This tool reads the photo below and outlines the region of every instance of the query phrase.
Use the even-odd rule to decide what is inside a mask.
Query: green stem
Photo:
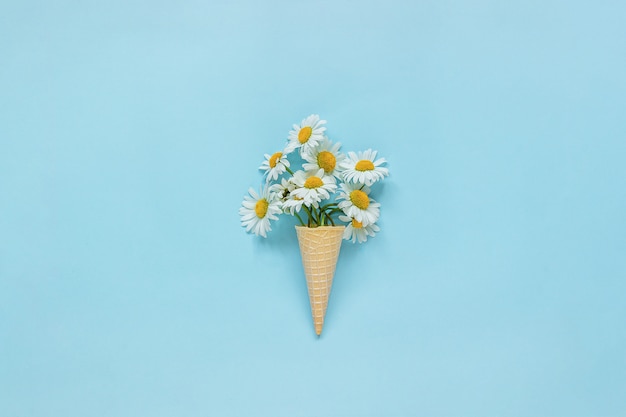
[[[322,210],[326,210],[331,207],[336,206],[339,204],[335,202],[336,203],[330,203],[321,207]]]
[[[320,225],[323,226],[325,222],[324,223],[325,218],[328,218],[332,223],[332,220],[324,210],[320,207],[320,212],[319,216],[320,220]]]
[[[311,227],[311,221],[313,220],[313,216],[311,212],[308,207],[304,204],[302,206],[306,211],[308,215],[308,227]]]
[[[315,209],[313,208],[311,208],[311,212],[313,223],[319,226],[319,218],[317,213]]]
[[[329,212],[332,213],[330,214],[339,212],[342,213],[343,211],[344,210],[337,208],[332,208],[334,209],[330,209]]]
[[[332,217],[332,214],[339,212],[343,212],[344,211],[338,208],[333,208],[331,209],[327,209],[324,211],[324,215],[327,217],[332,225],[335,226],[335,223]]]
[[[294,212],[294,214],[298,219],[299,220],[301,225],[304,226],[305,226],[305,224],[302,219],[297,212]]]

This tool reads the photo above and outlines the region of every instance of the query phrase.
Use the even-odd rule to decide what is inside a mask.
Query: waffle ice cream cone
[[[335,270],[343,237],[345,226],[323,226],[311,228],[296,225],[296,229],[307,285],[315,331],[318,336],[321,334],[330,294]]]

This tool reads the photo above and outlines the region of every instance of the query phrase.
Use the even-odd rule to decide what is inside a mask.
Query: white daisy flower
[[[345,200],[338,203],[338,207],[349,217],[355,219],[364,226],[372,224],[376,222],[380,215],[380,204],[369,198],[370,189],[366,185],[356,184],[342,183],[341,186],[342,191],[337,198],[337,200]]]
[[[389,175],[388,169],[380,166],[387,161],[383,158],[376,160],[377,151],[369,149],[357,154],[353,152],[349,152],[347,157],[341,165],[344,171],[343,176],[346,182],[359,183],[369,186]]]
[[[294,175],[292,179],[296,187],[291,194],[295,197],[303,199],[305,205],[310,206],[312,205],[317,208],[321,200],[330,198],[330,194],[335,192],[337,188],[334,177],[325,174],[323,168],[316,171],[297,171]]]
[[[270,220],[279,220],[274,214],[280,214],[282,211],[280,206],[281,204],[274,193],[270,192],[268,187],[262,187],[258,195],[253,188],[249,189],[249,196],[245,196],[242,206],[239,210],[242,226],[245,227],[247,232],[252,232],[265,238],[267,232],[271,231]]]
[[[301,211],[302,206],[304,203],[304,199],[291,194],[283,203],[282,207],[284,212],[293,215],[296,213]]]
[[[280,183],[272,184],[269,189],[271,193],[275,193],[278,199],[283,202],[288,198],[290,193],[295,189],[295,184],[291,181],[291,177],[289,180],[283,178]]]
[[[324,134],[326,127],[322,126],[327,122],[324,120],[320,120],[319,115],[313,114],[302,120],[301,125],[294,124],[293,129],[289,132],[288,139],[289,141],[285,150],[286,155],[290,153],[299,147],[301,154],[308,152],[316,146],[319,142],[323,140]]]
[[[326,175],[332,175],[338,178],[341,178],[342,169],[341,168],[341,164],[346,156],[339,152],[341,145],[340,143],[333,144],[326,136],[322,141],[309,152],[303,154],[302,157],[308,162],[301,165],[305,171],[324,169]]]
[[[353,244],[357,242],[362,243],[366,241],[368,236],[374,237],[376,233],[380,231],[380,228],[375,224],[370,224],[365,226],[354,218],[349,217],[340,214],[339,219],[344,222],[349,222],[346,226],[343,237],[346,240],[352,240]]]
[[[277,180],[279,176],[283,174],[290,165],[289,161],[287,159],[287,155],[282,152],[277,152],[272,155],[264,154],[265,160],[259,168],[260,170],[264,170],[267,177],[267,182]]]
[[[274,184],[270,187],[270,191],[275,193],[282,205],[281,207],[284,213],[294,215],[294,212],[299,212],[304,201],[300,198],[295,198],[291,193],[297,186],[291,181],[291,177],[289,180],[282,178],[280,184]]]

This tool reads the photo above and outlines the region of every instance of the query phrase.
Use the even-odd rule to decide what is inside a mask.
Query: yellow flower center
[[[370,203],[368,195],[364,192],[360,190],[355,190],[350,193],[350,199],[353,204],[360,209],[364,210],[368,207]]]
[[[323,182],[319,177],[315,176],[311,176],[305,181],[304,186],[306,188],[311,189],[321,187],[323,184]]]
[[[360,171],[367,171],[374,170],[375,168],[373,163],[369,160],[359,160],[355,166],[355,170]]]
[[[271,156],[269,160],[269,164],[270,168],[275,168],[278,162],[282,156],[282,152],[276,152]]]
[[[298,141],[302,144],[306,143],[308,141],[312,134],[312,129],[310,126],[306,126],[302,128],[301,128],[298,134]]]
[[[332,172],[335,168],[336,164],[336,158],[331,152],[327,151],[321,151],[317,157],[318,166],[324,169],[325,172],[328,173]]]
[[[358,229],[362,228],[363,227],[362,223],[356,220],[357,219],[352,219],[352,227]]]
[[[269,206],[269,202],[265,199],[261,199],[256,202],[255,208],[255,212],[258,218],[264,218],[266,215]]]

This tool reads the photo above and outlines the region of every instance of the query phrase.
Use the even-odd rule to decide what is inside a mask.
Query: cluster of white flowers
[[[303,226],[314,227],[328,225],[336,225],[338,221],[346,225],[344,239],[361,243],[366,241],[368,236],[373,237],[380,229],[376,224],[380,215],[380,204],[370,197],[371,186],[389,175],[384,158],[376,159],[378,152],[370,149],[363,152],[348,152],[347,156],[340,152],[341,144],[332,142],[325,134],[327,122],[316,115],[310,115],[298,125],[294,124],[284,149],[271,155],[265,154],[265,159],[259,169],[264,171],[265,183],[258,194],[253,188],[249,188],[249,196],[245,196],[239,212],[242,224],[246,231],[265,237],[271,229],[270,220],[278,220],[277,215],[283,213],[295,216]],[[294,172],[288,157],[292,155],[300,155],[302,169]],[[301,217],[306,212],[306,221]]]

